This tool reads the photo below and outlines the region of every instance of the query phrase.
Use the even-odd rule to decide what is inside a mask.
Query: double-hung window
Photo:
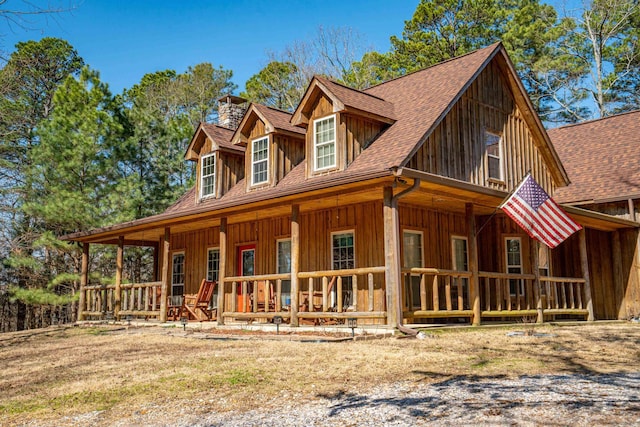
[[[264,137],[252,141],[252,156],[251,167],[252,185],[256,185],[264,183],[268,181],[268,168],[269,146],[269,137]]]
[[[416,231],[403,231],[403,268],[423,268],[423,236],[422,232]],[[420,275],[408,275],[405,279],[405,296],[408,302],[408,309],[418,309],[421,307],[420,290]]]
[[[286,274],[291,273],[291,238],[277,240],[277,274]],[[291,304],[291,280],[281,280],[281,303],[283,307],[289,307]]]
[[[331,237],[332,253],[332,270],[338,270],[351,269],[355,268],[355,254],[354,235],[353,231],[344,231],[340,232],[332,233]],[[353,300],[352,289],[353,282],[351,276],[343,277],[342,286],[342,290],[343,306],[351,306],[355,301]],[[335,306],[337,299],[337,286],[333,286],[331,293],[331,300],[332,306]]]
[[[452,236],[451,240],[452,246],[452,266],[454,271],[468,271],[468,241],[466,237],[458,236]],[[459,300],[459,296],[463,298],[463,307],[458,306],[458,309],[468,309],[470,306],[470,300],[468,278],[466,277],[459,277],[455,279],[455,284],[459,279],[462,284],[462,295],[459,295],[458,286],[453,286],[451,291],[453,300]]]
[[[485,130],[484,136],[487,155],[487,178],[503,181],[503,177],[502,150],[501,146],[502,138],[499,134]]]
[[[206,155],[201,158],[201,172],[200,195],[201,198],[212,196],[215,194],[215,152],[210,154]]]
[[[516,274],[522,274],[523,270],[522,265],[522,242],[520,237],[506,237],[505,242],[507,273]],[[524,281],[521,279],[509,279],[509,284],[510,294],[515,297],[517,292],[518,292],[520,296],[523,296],[525,292],[524,285]]]
[[[217,282],[219,277],[219,269],[220,253],[218,248],[208,248],[207,269],[207,280]],[[211,306],[213,308],[217,307],[217,295],[220,284],[218,283],[214,289],[214,294],[212,297]]]
[[[171,296],[173,305],[180,305],[182,302],[182,296],[184,295],[185,275],[185,256],[183,252],[178,253],[174,253],[172,257],[172,281]]]
[[[314,170],[318,171],[332,168],[336,166],[336,135],[335,116],[331,116],[326,118],[317,120],[314,123]]]

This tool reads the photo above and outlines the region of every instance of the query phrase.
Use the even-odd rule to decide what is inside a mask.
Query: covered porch
[[[358,325],[377,325],[394,328],[403,323],[443,322],[454,319],[476,325],[490,321],[528,318],[540,322],[560,317],[593,320],[597,317],[593,302],[592,271],[597,271],[596,286],[622,287],[624,278],[604,272],[602,266],[590,267],[590,262],[601,262],[597,245],[587,245],[596,235],[613,242],[619,230],[631,227],[634,223],[576,209],[570,212],[585,228],[553,251],[545,251],[503,215],[492,215],[506,192],[474,186],[463,182],[416,172],[390,180],[356,184],[340,192],[328,191],[243,208],[209,212],[111,230],[108,236],[94,236],[83,242],[84,250],[79,320],[136,317],[154,318],[163,323],[184,294],[196,294],[203,278],[217,283],[210,302],[211,320],[221,324],[239,322],[285,322],[293,326],[344,324],[349,318]],[[117,244],[115,284],[97,285],[88,283],[89,246],[94,243]],[[155,248],[153,279],[143,283],[124,283],[123,254],[126,246],[139,244]]]

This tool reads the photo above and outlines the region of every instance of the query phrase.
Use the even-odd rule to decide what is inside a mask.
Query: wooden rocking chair
[[[211,320],[215,312],[215,309],[210,309],[209,306],[217,283],[214,281],[209,281],[203,279],[197,294],[185,294],[183,300],[181,308],[180,307],[179,317],[187,317],[191,320],[196,320],[200,321]]]

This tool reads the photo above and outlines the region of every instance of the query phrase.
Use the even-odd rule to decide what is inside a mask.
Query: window
[[[336,166],[336,140],[335,115],[327,118],[314,121],[314,153],[315,157],[314,170],[319,170],[328,169]]]
[[[502,172],[501,137],[499,134],[485,130],[485,143],[487,154],[487,162],[488,178],[499,180],[503,180]]]
[[[180,305],[182,302],[182,296],[184,295],[185,273],[185,257],[184,253],[175,253],[172,257],[172,286],[171,291],[172,305]]]
[[[507,273],[518,274],[522,274],[522,260],[521,237],[510,237],[505,239]],[[520,279],[509,279],[510,294],[515,297],[519,287],[519,294],[524,296],[524,281]]]
[[[215,153],[211,153],[201,158],[201,176],[200,197],[202,198],[211,196],[215,195]]]
[[[354,234],[351,230],[347,232],[342,232],[332,233],[332,270],[351,269],[355,268]],[[352,280],[351,276],[343,277],[342,284],[342,289],[343,307],[349,307],[352,303]],[[334,284],[331,291],[331,305],[335,306],[337,299],[337,286]]]
[[[423,236],[421,232],[413,231],[403,231],[403,268],[419,268],[423,267],[423,259],[422,244]],[[415,276],[406,276],[405,289],[405,296],[410,308],[421,308],[420,289],[420,275]]]
[[[452,266],[454,271],[468,271],[468,242],[466,237],[456,236],[452,236]],[[452,301],[458,300],[458,293],[457,280],[462,280],[463,307],[458,307],[458,309],[470,309],[470,300],[468,278],[464,277],[462,278],[456,278],[451,290]]]
[[[215,248],[208,249],[207,270],[207,280],[217,282],[219,277],[219,264],[220,258],[219,249]],[[217,308],[217,299],[218,291],[220,284],[218,283],[215,287],[211,302],[211,308]]]
[[[269,137],[265,137],[252,141],[252,185],[262,184],[268,181],[268,167],[269,145]]]
[[[538,243],[538,263],[539,275],[542,277],[546,277],[550,276],[550,258],[549,249],[546,245],[542,243]],[[541,295],[547,295],[546,289],[549,282],[541,282]]]
[[[277,241],[277,273],[280,274],[291,273],[291,239],[283,239]],[[291,280],[282,280],[281,285],[281,305],[284,307],[289,307],[291,303]]]

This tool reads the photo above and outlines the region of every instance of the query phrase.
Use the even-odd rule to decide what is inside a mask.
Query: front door
[[[255,255],[256,245],[254,244],[238,246],[237,263],[237,272],[238,276],[251,276],[255,275]],[[246,295],[243,295],[242,290],[242,284],[238,284],[237,293],[237,297],[238,311],[242,312],[246,312],[250,311],[250,297],[252,293],[252,286],[248,283],[246,291]]]

